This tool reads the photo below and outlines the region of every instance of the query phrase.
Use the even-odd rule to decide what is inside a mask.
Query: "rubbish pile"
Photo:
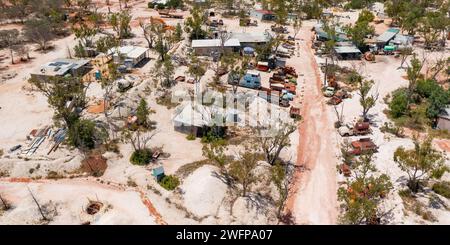
[[[39,149],[43,142],[47,139],[53,143],[47,153],[48,156],[52,152],[56,151],[59,146],[64,140],[66,136],[67,130],[62,128],[56,130],[53,130],[50,126],[46,126],[40,129],[33,129],[27,137],[30,142],[24,149],[22,145],[17,145],[13,147],[9,150],[9,153],[12,153],[20,149],[22,149],[19,153],[24,155],[29,156],[33,155]]]

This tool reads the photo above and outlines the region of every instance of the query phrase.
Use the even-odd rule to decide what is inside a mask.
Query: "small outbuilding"
[[[275,16],[274,12],[267,10],[253,10],[251,11],[250,12],[250,16],[257,19],[261,21],[272,21],[276,19],[276,14]]]
[[[31,77],[41,79],[47,79],[52,77],[77,76],[82,76],[88,73],[92,69],[92,65],[90,64],[90,60],[84,59],[55,59],[54,61],[46,63],[31,73]]]
[[[162,179],[165,175],[165,174],[163,166],[158,166],[160,167],[153,168],[152,171],[152,176],[155,177],[155,178],[158,182],[162,180]]]
[[[128,67],[130,68],[135,66],[143,60],[148,57],[148,55],[149,49],[147,48],[136,46],[123,46],[119,47],[113,48],[108,51],[108,54],[113,56],[113,59],[115,63],[124,64],[132,67]]]
[[[332,39],[324,29],[322,23],[318,23],[320,24],[315,25],[313,29],[314,29],[315,35],[316,40],[321,41],[327,41]],[[336,36],[334,37],[335,41],[341,42],[344,41],[348,41],[349,39],[344,31],[338,27],[335,27],[335,30]]]
[[[399,34],[397,34],[393,40],[391,40],[389,44],[397,47],[397,49],[399,49],[407,47],[412,46],[414,41],[414,37],[412,36],[405,35]]]
[[[231,32],[231,38],[233,39],[237,39],[242,47],[248,47],[255,48],[262,45],[269,43],[272,38],[271,34],[270,33],[266,31],[267,32],[251,32],[247,33],[241,32]]]
[[[390,41],[394,39],[396,35],[400,32],[400,30],[396,28],[390,28],[382,34],[376,38],[377,45],[381,48],[389,44]]]
[[[335,47],[334,46],[334,51],[339,59],[360,59],[362,54],[362,52],[352,43],[347,42],[345,43],[337,43]]]
[[[443,130],[449,130],[450,132],[450,106],[448,106],[438,115],[436,129]]]

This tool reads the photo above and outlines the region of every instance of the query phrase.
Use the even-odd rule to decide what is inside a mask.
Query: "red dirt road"
[[[333,127],[334,116],[325,103],[325,99],[321,94],[321,87],[322,87],[318,65],[311,50],[311,32],[308,30],[303,30],[299,35],[304,39],[300,43],[300,57],[295,57],[294,65],[297,71],[304,75],[298,79],[304,87],[301,109],[303,120],[299,125],[299,143],[297,157],[297,165],[306,167],[303,172],[300,167],[295,174],[295,181],[291,189],[291,193],[287,201],[286,211],[291,213],[296,224],[335,224],[337,216],[337,199],[336,195],[337,187],[336,173],[337,153],[336,133]]]

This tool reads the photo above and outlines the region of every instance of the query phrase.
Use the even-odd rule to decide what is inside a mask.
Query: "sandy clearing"
[[[13,205],[13,209],[4,213],[0,218],[0,223],[7,224],[29,224],[39,222],[39,212],[27,189],[29,187],[42,206],[51,202],[58,213],[49,224],[78,224],[89,221],[93,224],[161,224],[162,220],[156,211],[149,212],[148,206],[152,204],[143,202],[144,198],[137,191],[97,183],[93,181],[77,179],[69,180],[28,182],[24,180],[20,182],[11,183],[7,180],[1,178],[0,185],[2,194]],[[103,203],[106,209],[93,216],[89,216],[83,211],[90,200],[97,200]],[[150,214],[156,214],[156,216]]]

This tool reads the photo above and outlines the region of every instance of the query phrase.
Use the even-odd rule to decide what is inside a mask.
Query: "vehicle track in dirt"
[[[293,66],[303,75],[300,79],[304,87],[301,110],[302,121],[299,125],[299,143],[297,153],[297,166],[294,176],[295,180],[291,187],[291,191],[286,204],[286,213],[291,213],[294,224],[335,224],[337,217],[337,187],[336,170],[337,154],[336,133],[333,127],[333,116],[330,110],[325,103],[325,99],[321,94],[321,89],[322,85],[321,81],[319,68],[311,48],[311,32],[305,29],[298,35],[303,38],[299,48],[300,56],[296,57]]]

